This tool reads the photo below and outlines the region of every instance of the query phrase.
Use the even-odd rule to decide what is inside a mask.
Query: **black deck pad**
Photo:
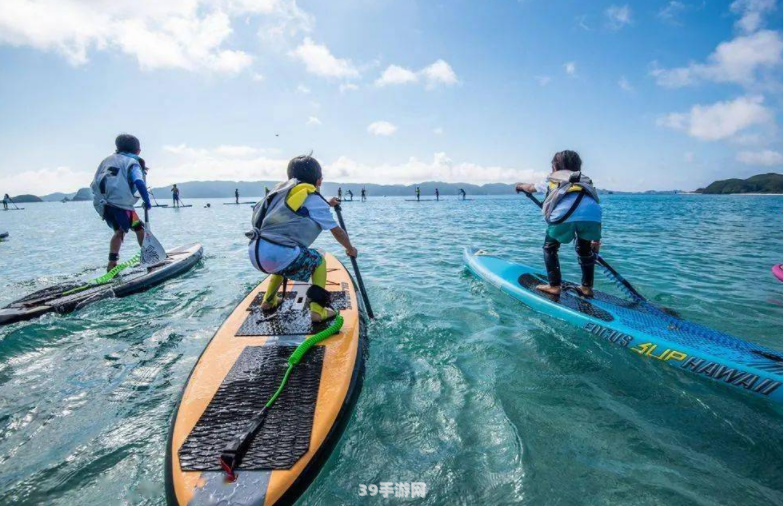
[[[531,274],[527,273],[520,276],[518,281],[520,285],[539,296],[545,298],[558,304],[577,311],[586,315],[608,322],[614,321],[614,317],[606,311],[590,303],[588,299],[576,293],[576,285],[566,282],[562,284],[562,292],[559,296],[546,293],[536,289],[536,286],[547,281],[546,280]],[[608,297],[614,299],[614,297],[596,291],[596,298],[601,297],[601,298]]]
[[[287,368],[287,361],[296,346],[256,346],[245,348],[222,383],[214,397],[179,451],[180,464],[183,471],[200,471],[221,470],[218,459],[222,451],[238,433],[244,430],[277,389]],[[289,469],[308,451],[324,356],[324,347],[316,346],[309,351],[293,371],[285,388],[267,414],[264,424],[252,440],[239,468],[246,470],[262,470]]]
[[[330,321],[318,324],[312,324],[309,309],[304,302],[304,295],[289,292],[279,307],[271,312],[265,312],[260,309],[260,303],[264,294],[260,293],[250,307],[247,318],[237,332],[236,336],[270,336],[309,335],[320,331],[328,327],[331,323]],[[351,309],[350,297],[347,291],[331,292],[331,307],[336,310]]]

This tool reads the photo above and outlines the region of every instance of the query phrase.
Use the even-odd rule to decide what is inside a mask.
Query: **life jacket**
[[[252,221],[253,231],[247,234],[251,241],[260,238],[277,245],[293,248],[298,247],[308,248],[317,238],[322,230],[319,224],[310,218],[306,208],[302,207],[308,196],[314,194],[323,199],[313,184],[301,183],[295,178],[277,185],[261,202],[254,206]]]
[[[127,210],[133,210],[139,198],[135,192],[134,182],[130,180],[131,168],[135,165],[141,166],[141,160],[134,155],[123,153],[115,153],[102,161],[97,170],[91,186],[94,208],[103,217],[104,206],[108,205]]]
[[[545,219],[548,224],[557,224],[562,223],[569,218],[578,207],[583,199],[586,195],[594,199],[596,203],[600,202],[597,191],[593,185],[592,180],[578,171],[575,172],[564,170],[551,173],[547,178],[548,187],[547,194],[542,206],[542,213]],[[551,216],[562,200],[570,193],[578,193],[570,209],[558,218],[553,220]]]

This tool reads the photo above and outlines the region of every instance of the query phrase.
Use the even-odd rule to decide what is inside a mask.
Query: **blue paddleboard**
[[[783,353],[768,349],[715,330],[674,317],[649,304],[631,301],[596,291],[594,298],[586,298],[575,292],[573,283],[564,282],[561,296],[548,295],[535,289],[536,285],[546,282],[546,274],[528,266],[512,263],[476,249],[465,249],[464,259],[468,269],[476,276],[537,311],[553,316],[585,330],[597,338],[645,357],[657,360],[682,371],[710,379],[783,404]]]

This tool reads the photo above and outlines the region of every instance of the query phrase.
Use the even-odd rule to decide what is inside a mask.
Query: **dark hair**
[[[310,155],[302,155],[294,158],[288,163],[287,174],[288,179],[296,178],[298,180],[304,183],[315,185],[318,180],[322,178],[322,170],[318,161]]]
[[[555,154],[552,160],[552,167],[554,171],[565,170],[576,172],[581,170],[582,160],[577,152],[570,150],[565,150]]]
[[[128,134],[119,134],[115,140],[115,144],[117,152],[121,152],[134,153],[140,151],[140,141],[135,136]]]

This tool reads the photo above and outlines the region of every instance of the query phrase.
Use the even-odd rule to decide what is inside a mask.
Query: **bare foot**
[[[313,323],[319,323],[330,319],[335,317],[336,313],[333,309],[329,308],[325,308],[326,316],[322,317],[318,312],[311,311],[311,318]]]
[[[111,271],[113,268],[117,266],[117,262],[115,261],[110,261],[107,266],[107,272]]]
[[[582,294],[584,297],[588,297],[589,298],[594,296],[594,293],[592,288],[590,287],[584,286],[580,286],[576,288],[578,292]]]
[[[537,286],[536,285],[536,289],[545,293],[547,293],[553,295],[560,295],[561,291],[561,287],[559,286],[552,286],[548,284],[541,284]]]

